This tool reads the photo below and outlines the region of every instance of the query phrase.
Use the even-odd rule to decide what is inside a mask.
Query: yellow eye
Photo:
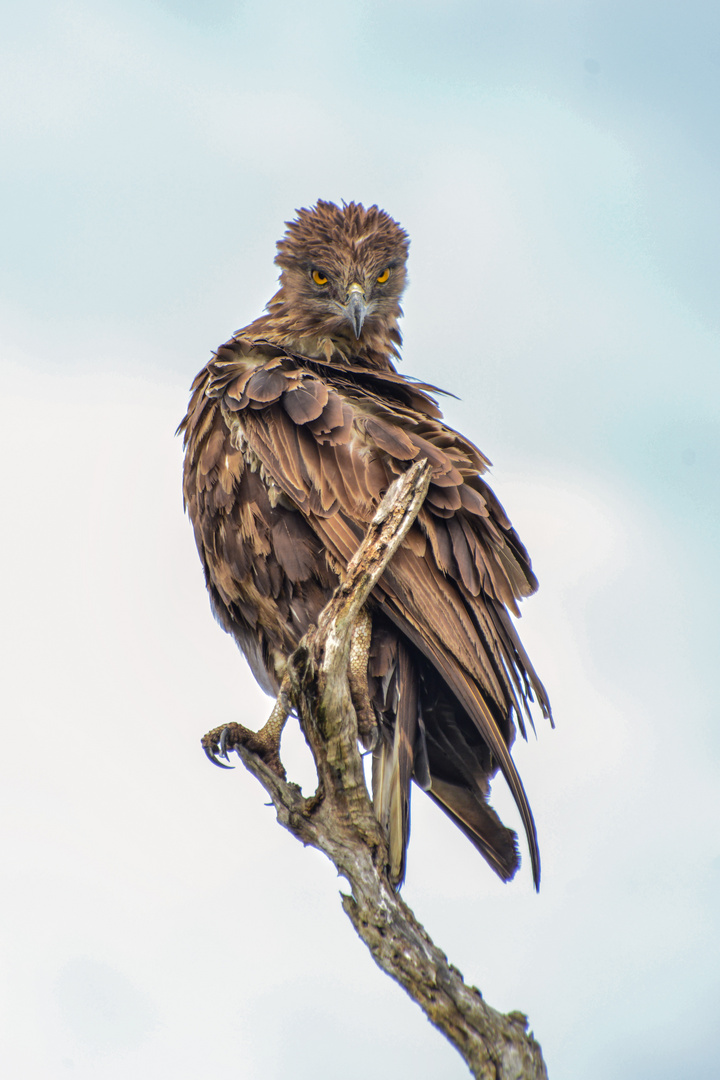
[[[390,274],[390,268],[386,268],[377,278],[377,283],[382,284],[386,283],[388,281]]]
[[[327,284],[328,278],[321,273],[321,272],[317,270],[313,270],[312,274],[312,278],[315,283],[320,286]]]

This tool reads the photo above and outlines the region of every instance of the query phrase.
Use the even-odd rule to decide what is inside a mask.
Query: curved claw
[[[219,748],[220,756],[229,762],[227,743],[229,729],[226,725],[223,729],[220,735],[219,744]],[[232,768],[234,766],[224,766]]]
[[[209,760],[218,767],[224,769],[233,769],[234,765],[225,764],[219,760],[213,750],[208,746],[203,746],[204,751]],[[225,757],[228,757],[225,752]]]

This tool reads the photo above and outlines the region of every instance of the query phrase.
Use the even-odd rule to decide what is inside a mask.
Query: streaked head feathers
[[[287,231],[277,245],[276,264],[285,271],[310,264],[331,270],[345,269],[348,264],[365,267],[370,264],[376,267],[378,276],[392,263],[405,263],[409,249],[409,239],[407,234],[394,219],[376,205],[366,209],[360,203],[343,203],[342,208],[329,201],[319,200],[315,207],[298,209],[296,219],[286,223]]]
[[[287,231],[277,246],[276,264],[281,268],[280,289],[269,305],[270,312],[282,320],[284,312],[292,311],[292,330],[298,343],[306,352],[313,347],[307,339],[313,337],[320,351],[328,352],[330,341],[343,352],[355,353],[360,339],[368,347],[370,356],[396,354],[401,340],[397,322],[402,314],[400,300],[407,281],[405,267],[409,246],[408,234],[385,212],[374,205],[368,209],[354,202],[339,206],[320,199],[315,207],[299,209],[296,220],[287,223]]]

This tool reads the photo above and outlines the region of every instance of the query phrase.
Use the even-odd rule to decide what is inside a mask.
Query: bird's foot
[[[235,750],[240,744],[256,755],[281,778],[285,780],[286,774],[280,758],[280,739],[275,729],[268,730],[269,723],[256,732],[249,729],[238,723],[233,722],[211,730],[202,738],[201,743],[208,759],[218,767],[227,769],[235,767],[224,762],[229,762],[229,752]]]
[[[257,733],[235,722],[212,729],[202,738],[201,743],[208,759],[220,768],[234,768],[219,759],[218,754],[228,762],[228,751],[235,750],[240,744],[256,755],[282,779],[286,779],[286,773],[280,758],[280,742],[283,729],[292,708],[289,692],[289,680],[286,676],[282,683],[275,705],[265,725]]]
[[[359,739],[366,750],[373,750],[377,743],[379,730],[373,707],[369,696],[367,679],[368,657],[372,633],[371,617],[364,608],[358,617],[352,637],[348,670],[348,679],[352,702],[357,716],[358,732]]]
[[[357,717],[358,731],[358,737],[365,750],[373,750],[377,744],[379,733],[379,727],[366,690],[364,695],[352,692],[355,688],[351,684],[351,696]]]

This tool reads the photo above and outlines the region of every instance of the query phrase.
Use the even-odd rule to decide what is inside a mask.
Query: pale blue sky
[[[8,525],[3,543],[7,732],[3,761],[2,894],[1,1061],[3,1075],[260,1080],[408,1075],[420,1079],[465,1077],[463,1063],[364,954],[340,908],[333,870],[282,833],[249,776],[213,771],[197,749],[199,736],[225,716],[260,725],[268,708],[234,648],[212,621],[179,491],[180,449],[173,435],[192,378],[215,346],[258,313],[275,288],[274,244],[295,208],[325,198],[378,202],[407,228],[412,239],[403,369],[456,392],[445,413],[495,461],[494,483],[534,557],[542,591],[525,605],[521,633],[551,692],[559,727],[515,751],[538,821],[544,868],[542,892],[534,897],[526,870],[506,888],[417,794],[406,897],[451,958],[498,1008],[525,1010],[544,1048],[551,1080],[715,1080],[720,888],[717,704],[718,386],[720,9],[708,3],[495,2],[118,3],[18,4],[4,14],[0,56],[0,321]],[[289,732],[287,759],[302,771],[300,739]],[[495,799],[512,818],[510,800],[498,782]]]

